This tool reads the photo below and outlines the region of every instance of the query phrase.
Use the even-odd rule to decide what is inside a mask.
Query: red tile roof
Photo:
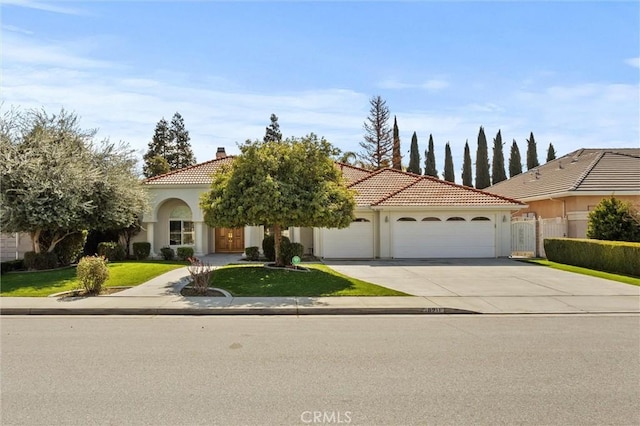
[[[211,176],[222,169],[223,166],[232,164],[233,156],[228,156],[224,158],[212,160],[187,167],[172,171],[168,173],[145,179],[142,183],[149,185],[195,185],[199,184],[210,185],[212,181]]]

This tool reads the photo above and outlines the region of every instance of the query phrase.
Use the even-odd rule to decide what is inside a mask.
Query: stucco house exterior
[[[521,217],[541,219],[558,219],[567,223],[567,237],[576,238],[586,238],[588,214],[603,198],[614,196],[619,199],[628,201],[640,208],[640,148],[606,149],[580,149],[516,176],[487,188],[487,191],[524,202],[527,206],[515,212],[514,217]]]
[[[322,258],[427,258],[450,257],[498,257],[511,255],[510,217],[512,213],[523,208],[524,204],[513,199],[427,177],[390,169],[373,172],[337,162],[348,185],[356,194],[355,221],[346,229],[306,228],[291,227],[287,231],[290,240],[303,244],[305,251]],[[151,210],[143,216],[143,232],[134,239],[151,243],[152,253],[157,254],[162,247],[193,246],[196,255],[223,252],[243,252],[245,247],[261,245],[264,234],[264,226],[248,226],[236,229],[211,228],[206,224],[199,206],[200,195],[209,189],[212,175],[234,160],[219,151],[216,159],[148,179],[143,182],[150,194]]]

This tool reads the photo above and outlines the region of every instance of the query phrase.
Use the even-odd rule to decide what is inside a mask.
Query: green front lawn
[[[561,270],[601,278],[607,279],[623,283],[640,286],[640,278],[594,270],[585,268],[553,262],[545,259],[528,259],[525,261]]]
[[[76,278],[76,268],[67,268],[51,271],[15,273],[4,274],[0,278],[0,296],[17,297],[43,297],[60,292],[78,289],[80,285]],[[186,262],[148,261],[127,261],[123,262],[114,262],[108,264],[110,276],[105,285],[109,287],[122,286],[135,286],[143,283],[155,277],[171,270],[186,266]]]
[[[247,265],[229,265],[214,271],[211,286],[227,290],[236,297],[290,297],[351,296],[408,296],[408,294],[345,276],[322,264],[303,265],[312,270],[308,272],[297,272],[282,270],[267,269],[255,264]]]

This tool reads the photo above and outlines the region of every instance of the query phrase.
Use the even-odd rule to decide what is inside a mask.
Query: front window
[[[178,246],[181,245],[194,245],[194,224],[192,220],[191,212],[188,206],[178,206],[170,213],[169,230],[169,244]]]

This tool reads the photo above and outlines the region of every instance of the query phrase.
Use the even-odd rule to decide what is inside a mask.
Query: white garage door
[[[374,258],[373,227],[373,217],[358,217],[348,228],[340,229],[322,229],[323,253],[323,257],[328,258]]]
[[[392,257],[399,258],[467,258],[495,257],[495,229],[494,222],[488,217],[479,215],[470,217],[453,216],[427,217],[416,215],[406,215],[393,217]]]

